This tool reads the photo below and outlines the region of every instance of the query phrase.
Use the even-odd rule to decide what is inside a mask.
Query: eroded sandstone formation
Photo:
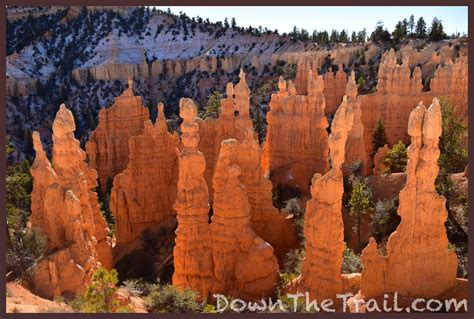
[[[346,86],[346,95],[344,96],[342,104],[350,104],[349,108],[353,110],[354,117],[353,124],[347,139],[345,150],[345,161],[344,170],[346,173],[350,173],[350,166],[359,160],[362,164],[362,172],[366,174],[370,172],[369,160],[366,151],[364,141],[364,126],[361,120],[362,111],[361,110],[361,103],[357,98],[357,86],[354,72],[352,72]]]
[[[400,295],[412,297],[435,297],[440,295],[456,285],[457,259],[455,251],[448,248],[448,241],[444,224],[447,217],[445,205],[445,198],[437,194],[435,187],[435,180],[439,170],[437,162],[440,152],[438,145],[439,137],[441,133],[441,111],[438,99],[436,97],[428,110],[421,103],[411,112],[408,127],[408,133],[411,138],[411,143],[408,149],[407,180],[406,185],[400,193],[400,203],[397,211],[401,218],[401,222],[395,232],[391,235],[387,244],[387,257],[378,254],[376,241],[372,238],[362,254],[362,259],[364,266],[361,283],[361,293],[364,297],[369,298],[380,296],[385,293],[396,292]]]
[[[220,110],[220,114],[217,119],[209,118],[205,120],[198,119],[200,140],[198,148],[205,155],[206,163],[205,177],[209,190],[211,201],[213,197],[212,180],[215,165],[219,152],[221,141],[230,138],[236,139],[240,141],[244,140],[247,130],[253,128],[250,116],[250,91],[245,79],[245,74],[241,69],[239,82],[235,87],[229,82],[226,87],[226,93],[227,97],[221,101]]]
[[[278,282],[278,265],[277,260],[273,253],[273,247],[257,236],[251,227],[251,208],[246,189],[239,180],[241,171],[238,165],[233,164],[224,157],[220,155],[213,180],[213,185],[215,192],[211,229],[212,237],[212,252],[214,267],[215,284],[213,288],[214,292],[239,298],[248,299],[257,299],[272,293]],[[222,149],[227,143],[236,144],[236,140],[227,140],[222,143]]]
[[[95,170],[89,168],[85,162],[86,155],[79,145],[79,141],[74,138],[75,125],[73,115],[64,105],[60,106],[53,124],[53,138],[52,165],[46,156],[37,132],[33,132],[33,141],[36,154],[36,159],[31,168],[31,172],[34,179],[30,222],[33,229],[38,229],[48,237],[48,253],[38,264],[33,281],[33,285],[40,295],[50,298],[56,296],[67,293],[75,293],[84,289],[86,284],[90,281],[90,276],[101,264],[110,269],[112,263],[111,244],[107,234],[107,226],[99,210],[97,196],[94,190],[97,185],[97,174]]]
[[[379,148],[374,156],[374,164],[373,175],[379,175],[385,172],[388,167],[389,166],[385,163],[385,159],[389,153],[389,149],[387,144],[386,143],[383,147]]]
[[[107,190],[108,186],[111,187],[115,176],[123,171],[127,166],[130,151],[129,148],[129,141],[130,137],[142,134],[144,129],[145,123],[149,118],[149,113],[147,108],[143,106],[141,97],[133,95],[133,81],[129,80],[128,87],[121,96],[117,97],[113,105],[108,108],[102,108],[99,113],[99,123],[86,144],[86,151],[89,157],[90,167],[98,171],[100,188],[104,194]]]
[[[454,63],[450,58],[446,59],[446,66],[438,66],[431,81],[430,86],[433,97],[447,97],[455,105],[459,106],[459,111],[466,121],[467,123],[468,107],[468,100],[467,96],[468,92],[468,61],[467,56],[461,56]]]
[[[334,113],[339,106],[345,93],[347,82],[347,78],[345,73],[343,70],[343,65],[339,64],[338,69],[335,75],[331,67],[323,76],[324,82],[324,93],[326,106],[325,109],[325,114]],[[319,63],[311,62],[313,63],[299,63],[297,67],[297,72],[295,78],[295,84],[298,95],[306,95],[308,92],[308,72],[311,71],[314,78],[318,78],[318,71]]]
[[[116,249],[121,246],[136,241],[145,229],[155,227],[167,218],[174,215],[173,206],[175,202],[178,176],[178,161],[176,150],[179,140],[178,135],[169,133],[163,110],[164,106],[161,102],[158,106],[158,117],[154,126],[149,119],[145,124],[145,128],[141,135],[131,137],[129,141],[130,154],[127,168],[115,177],[110,200],[110,208],[115,218]]]
[[[424,104],[430,104],[433,98],[445,96],[460,107],[460,112],[467,117],[467,58],[463,56],[459,57],[454,64],[446,57],[446,66],[439,66],[431,80],[430,86],[432,90],[425,92],[422,82],[422,74],[420,68],[416,66],[411,72],[409,56],[403,57],[402,64],[398,64],[396,52],[392,49],[383,55],[379,68],[377,89],[375,93],[357,97],[361,101],[362,119],[364,127],[364,141],[367,154],[370,154],[372,146],[372,134],[378,120],[383,120],[389,145],[393,145],[399,141],[408,144],[410,139],[406,131],[410,113],[421,100]]]
[[[322,75],[314,79],[311,70],[308,74],[308,95],[296,95],[296,89],[291,81],[287,84],[281,77],[278,84],[279,92],[271,95],[270,110],[267,114],[267,134],[262,159],[262,166],[265,172],[269,172],[274,184],[287,184],[298,188],[304,191],[308,191],[313,173],[326,173],[328,166],[327,145],[328,135],[327,131],[328,123],[324,113],[325,106],[324,89],[324,83]]]
[[[183,149],[178,153],[179,163],[179,174],[176,203],[174,207],[177,213],[178,227],[176,231],[176,244],[173,251],[175,269],[172,279],[173,285],[182,288],[188,288],[198,292],[201,298],[208,298],[212,289],[214,275],[213,270],[211,233],[209,222],[209,196],[208,187],[204,178],[206,163],[204,155],[198,150],[199,136],[199,127],[195,119],[197,115],[197,108],[191,99],[181,98],[180,103],[180,117],[184,119],[181,125]]]
[[[297,247],[297,239],[292,220],[285,214],[280,213],[273,205],[272,198],[272,185],[271,181],[265,178],[260,164],[261,150],[252,129],[249,129],[244,140],[240,142],[234,139],[229,139],[222,142],[218,159],[215,168],[216,174],[218,171],[223,175],[227,166],[237,165],[240,170],[239,178],[240,182],[245,188],[250,206],[250,210],[251,226],[257,235],[261,237],[274,248],[275,253],[282,266],[285,255],[290,249]],[[216,186],[213,181],[213,186],[216,191]]]
[[[343,176],[341,167],[344,162],[346,144],[354,119],[354,112],[349,103],[343,103],[338,109],[333,120],[329,144],[330,156],[332,165],[330,171],[323,175],[316,173],[313,178],[311,188],[311,198],[306,207],[304,232],[306,240],[306,255],[303,265],[302,273],[299,279],[299,290],[310,293],[311,297],[320,300],[328,298],[335,298],[335,294],[342,293],[344,286],[341,270],[344,247],[344,229],[342,215]]]

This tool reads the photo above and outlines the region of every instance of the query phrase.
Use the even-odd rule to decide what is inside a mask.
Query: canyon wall
[[[311,198],[306,205],[304,232],[306,240],[306,254],[303,264],[302,273],[299,279],[298,286],[300,291],[308,291],[311,297],[320,300],[328,298],[335,298],[336,294],[343,292],[344,285],[341,273],[344,245],[344,228],[342,216],[342,196],[344,192],[342,171],[341,167],[344,162],[346,144],[354,119],[354,112],[345,96],[343,102],[336,112],[332,125],[331,133],[328,140],[332,168],[324,175],[317,173],[313,176],[311,187]]]
[[[154,126],[148,119],[141,135],[133,136],[129,139],[129,146],[130,152],[128,164],[125,170],[115,177],[110,199],[110,208],[115,218],[115,223],[116,246],[114,250],[133,242],[139,239],[144,230],[158,225],[167,218],[174,215],[173,206],[175,202],[178,176],[178,161],[176,151],[179,141],[178,135],[169,133],[163,110],[164,106],[161,102],[158,106],[158,117]]]
[[[262,157],[262,166],[265,172],[270,172],[270,177],[274,185],[281,183],[297,187],[301,190],[308,191],[313,173],[326,173],[328,166],[327,144],[328,136],[327,129],[328,123],[324,113],[325,106],[324,89],[324,81],[321,75],[314,80],[311,70],[308,74],[308,95],[297,95],[296,88],[290,81],[287,88],[287,84],[281,77],[278,84],[279,92],[271,95],[270,110],[267,114],[267,134]]]
[[[33,279],[33,285],[40,295],[50,298],[66,293],[75,293],[83,290],[90,279],[91,275],[101,264],[109,269],[112,263],[111,244],[110,240],[107,236],[108,229],[98,207],[97,194],[93,191],[97,185],[97,174],[95,170],[89,168],[85,162],[86,155],[84,151],[80,149],[79,141],[74,138],[75,125],[73,115],[63,104],[60,107],[53,125],[53,144],[52,165],[46,156],[37,132],[33,132],[33,141],[36,154],[36,159],[31,168],[31,172],[34,179],[32,198],[31,228],[39,230],[48,237],[48,252],[44,258],[39,261]]]
[[[397,292],[401,295],[416,297],[436,297],[456,286],[457,260],[455,251],[448,248],[448,242],[445,225],[447,214],[445,206],[445,198],[437,194],[435,187],[435,180],[439,170],[437,162],[440,154],[438,143],[442,130],[441,123],[441,108],[436,97],[427,111],[421,103],[411,112],[408,127],[408,133],[411,138],[411,143],[408,149],[407,180],[406,185],[400,193],[400,204],[397,212],[402,219],[396,231],[392,233],[387,244],[387,256],[380,256],[377,250],[377,244],[373,238],[362,254],[362,259],[364,266],[361,283],[361,294],[368,299],[390,292]]]
[[[124,91],[122,95],[116,98],[114,104],[108,108],[102,108],[99,113],[99,123],[94,132],[92,132],[86,145],[86,150],[91,168],[97,170],[99,177],[99,182],[101,189],[104,194],[112,184],[115,176],[126,168],[129,157],[129,141],[130,137],[142,134],[144,129],[145,123],[149,118],[149,113],[147,108],[143,106],[141,98],[133,95],[133,81],[129,79],[128,88]]]

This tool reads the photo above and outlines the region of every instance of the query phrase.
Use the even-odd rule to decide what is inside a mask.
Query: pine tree
[[[435,17],[432,22],[431,29],[430,27],[429,39],[432,41],[439,41],[445,39],[447,36],[445,32],[444,33],[444,28],[441,21],[436,17]]]
[[[358,238],[358,245],[360,250],[361,242],[361,225],[363,216],[370,212],[372,209],[372,196],[371,192],[366,183],[362,180],[356,180],[351,193],[351,197],[349,201],[350,213],[350,217],[356,217],[357,221],[355,227],[357,232]]]
[[[339,36],[339,41],[342,43],[346,43],[350,42],[348,40],[348,36],[345,30],[342,30]]]
[[[376,153],[379,148],[385,146],[383,145],[388,144],[388,140],[386,134],[384,125],[383,120],[379,119],[374,130],[373,137],[373,143],[372,141],[373,147],[373,151],[372,156]]]
[[[356,43],[357,41],[357,36],[355,31],[353,31],[351,35],[351,43]]]
[[[406,168],[407,162],[407,148],[403,142],[400,141],[394,145],[389,151],[385,159],[385,163],[389,168],[390,173],[404,172]]]
[[[235,29],[236,27],[236,20],[233,16],[231,19],[231,25],[232,29]]]
[[[408,29],[410,33],[410,35],[412,35],[414,31],[415,23],[415,19],[413,14],[412,14],[409,19],[408,22]]]
[[[217,118],[219,113],[220,102],[223,97],[223,94],[218,91],[214,91],[209,97],[208,101],[206,105],[205,110],[206,117],[212,117]]]
[[[426,23],[423,18],[424,17],[420,17],[417,22],[415,29],[415,32],[416,38],[421,39],[425,39],[426,37]]]

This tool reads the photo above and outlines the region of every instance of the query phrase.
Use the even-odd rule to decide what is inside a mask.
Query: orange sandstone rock
[[[251,226],[254,231],[275,249],[275,254],[282,265],[285,256],[289,249],[297,247],[297,239],[293,221],[286,214],[282,214],[273,206],[272,197],[272,185],[271,181],[265,178],[260,164],[261,150],[253,132],[253,130],[249,129],[244,140],[240,142],[234,139],[229,139],[222,142],[218,159],[215,167],[215,171],[224,172],[228,166],[234,165],[238,165],[240,170],[239,180],[246,190],[250,207]]]
[[[375,175],[379,175],[385,172],[388,167],[385,163],[385,159],[389,153],[389,149],[387,144],[386,143],[383,147],[379,148],[374,156],[374,165],[373,174]]]
[[[341,166],[344,162],[346,144],[354,119],[354,112],[349,104],[343,103],[338,109],[333,120],[329,144],[330,155],[332,167],[329,172],[322,176],[318,173],[314,175],[311,187],[311,200],[307,202],[305,221],[306,255],[303,265],[302,273],[299,279],[299,290],[310,293],[311,297],[320,300],[328,298],[335,298],[336,293],[343,293],[343,282],[341,274],[341,270],[344,247],[344,229],[342,215],[343,178]]]
[[[149,114],[148,109],[143,106],[141,98],[133,95],[133,81],[129,79],[129,87],[123,93],[123,94],[115,99],[115,103],[110,107],[101,109],[99,113],[99,123],[96,129],[90,136],[89,140],[86,144],[86,150],[89,157],[90,166],[98,172],[100,188],[104,194],[107,190],[107,185],[112,185],[114,177],[126,168],[129,158],[129,141],[130,137],[139,135],[143,133],[145,123],[149,118]]]
[[[116,221],[115,229],[116,239],[116,249],[123,245],[131,243],[139,239],[144,230],[158,224],[167,218],[174,215],[173,206],[175,202],[178,176],[178,161],[176,151],[178,144],[178,136],[169,133],[163,111],[164,106],[161,102],[158,106],[158,116],[155,126],[148,120],[141,135],[131,137],[129,141],[130,157],[126,169],[115,177],[111,194],[110,207]]]
[[[440,152],[438,146],[439,137],[441,133],[441,111],[438,99],[436,97],[428,110],[421,103],[411,112],[408,127],[408,133],[411,137],[411,144],[408,149],[407,180],[405,188],[401,191],[398,212],[401,218],[401,222],[395,232],[390,236],[387,246],[387,257],[381,256],[377,252],[375,240],[371,239],[369,246],[362,252],[362,259],[364,266],[361,283],[361,292],[364,297],[370,298],[390,292],[396,292],[400,295],[412,297],[435,297],[440,295],[456,285],[457,259],[455,252],[448,248],[448,241],[444,224],[447,217],[445,205],[445,198],[437,194],[434,183],[439,169],[437,163]]]
[[[180,116],[184,119],[181,125],[183,149],[178,153],[179,163],[179,174],[176,203],[174,207],[177,213],[178,227],[176,231],[176,244],[173,251],[175,270],[172,279],[173,285],[183,288],[189,288],[200,293],[201,298],[208,298],[212,289],[214,275],[213,270],[211,233],[209,222],[209,198],[208,187],[204,178],[206,163],[204,155],[198,150],[199,136],[199,127],[195,119],[197,115],[197,108],[191,99],[181,98],[180,103]]]
[[[231,82],[226,85],[226,93],[227,97],[221,101],[220,112],[219,118],[215,119],[209,118],[205,120],[198,119],[200,140],[198,148],[204,154],[206,161],[206,168],[205,175],[206,182],[209,187],[211,202],[213,197],[212,180],[215,165],[219,152],[221,141],[229,138],[233,138],[241,141],[245,138],[247,130],[253,128],[250,116],[250,91],[245,80],[245,74],[241,69],[240,76],[240,81],[234,88]]]
[[[234,165],[223,156],[219,156],[213,180],[213,185],[215,192],[211,229],[212,237],[212,251],[215,281],[213,292],[245,299],[257,299],[272,293],[278,282],[278,265],[277,260],[273,253],[273,248],[261,238],[256,235],[251,227],[251,208],[246,189],[239,180],[240,170],[239,165]],[[227,144],[236,144],[236,140],[227,140],[222,142],[221,153],[226,152],[224,149]]]
[[[364,126],[361,120],[361,103],[357,98],[357,85],[355,81],[355,74],[352,72],[346,87],[346,94],[342,103],[343,104],[350,104],[350,108],[353,110],[354,116],[353,124],[346,143],[345,152],[345,171],[347,172],[350,165],[357,161],[361,161],[363,166],[362,171],[367,175],[370,171],[369,159],[366,152],[364,141]]]
[[[430,86],[433,96],[440,97],[446,97],[450,99],[452,103],[458,106],[461,114],[467,121],[468,109],[467,99],[468,89],[468,63],[467,56],[460,57],[453,63],[451,59],[447,59],[447,64],[443,67],[439,66],[435,72],[432,80]]]
[[[327,131],[328,123],[324,113],[325,105],[324,92],[324,81],[320,75],[315,81],[310,71],[308,77],[309,91],[308,95],[297,95],[293,85],[290,81],[287,88],[287,84],[280,76],[279,85],[279,92],[271,95],[270,110],[267,115],[267,135],[262,157],[262,166],[265,172],[269,172],[274,183],[282,183],[297,187],[301,190],[308,191],[313,173],[325,173],[328,167],[327,146],[328,135]],[[275,182],[277,176],[279,181]]]
[[[32,213],[30,219],[31,227],[38,229],[48,237],[48,254],[38,264],[33,281],[33,285],[40,295],[50,298],[66,293],[75,293],[84,289],[86,284],[90,281],[90,276],[101,264],[110,269],[112,263],[111,244],[107,234],[106,224],[99,211],[97,199],[97,194],[93,191],[97,184],[97,174],[95,170],[89,168],[85,162],[86,153],[80,149],[79,141],[74,138],[75,125],[73,115],[63,104],[60,108],[53,124],[53,167],[47,158],[41,144],[38,132],[33,132],[33,143],[38,156],[30,169],[34,180],[32,198]]]
[[[337,72],[334,74],[331,67],[323,76],[324,80],[324,93],[326,105],[325,110],[325,114],[334,113],[339,106],[345,93],[347,82],[347,78],[345,73],[343,70],[343,65],[340,64]],[[314,62],[312,63],[299,63],[297,67],[297,72],[295,78],[295,84],[298,95],[306,95],[308,92],[308,74],[311,70],[314,79],[318,78],[318,69],[319,63]]]
[[[448,64],[443,67],[438,67],[431,82],[432,91],[423,93],[423,88],[420,68],[416,66],[412,72],[409,67],[410,63],[408,57],[403,60],[401,65],[397,64],[396,52],[392,49],[384,54],[379,68],[377,89],[375,93],[357,97],[361,101],[362,117],[364,128],[364,140],[367,154],[370,154],[372,146],[372,134],[378,119],[383,119],[389,145],[393,145],[399,141],[408,144],[410,139],[406,131],[410,113],[421,100],[424,104],[430,104],[434,97],[446,96],[459,106],[461,113],[467,117],[467,59],[463,57],[458,58],[454,64],[449,63],[450,59],[446,59]]]

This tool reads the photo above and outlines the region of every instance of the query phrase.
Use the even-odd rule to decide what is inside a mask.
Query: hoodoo
[[[200,151],[204,154],[206,161],[206,166],[205,177],[209,190],[211,202],[213,197],[212,180],[215,165],[219,152],[222,140],[232,138],[239,141],[243,141],[248,130],[253,128],[250,116],[250,91],[245,79],[245,73],[241,70],[239,76],[240,80],[238,84],[234,87],[232,83],[228,83],[226,87],[226,98],[221,101],[219,117],[217,119],[209,118],[205,120],[198,119],[200,140],[198,146]]]
[[[457,259],[455,251],[448,248],[448,242],[445,225],[447,214],[445,206],[445,198],[437,194],[435,187],[435,181],[439,170],[437,162],[440,154],[438,143],[442,131],[441,120],[441,108],[436,97],[427,111],[421,103],[411,112],[408,127],[408,133],[411,138],[411,143],[408,149],[407,180],[405,188],[400,192],[400,204],[397,212],[402,219],[396,231],[392,233],[387,244],[387,257],[378,254],[376,241],[372,238],[362,254],[362,259],[364,266],[361,283],[361,294],[365,297],[370,298],[397,291],[399,295],[414,297],[434,297],[439,296],[456,285]]]
[[[37,132],[33,132],[33,141],[36,154],[36,158],[31,168],[31,172],[34,179],[32,198],[31,228],[39,230],[48,237],[48,253],[38,264],[33,281],[33,285],[40,295],[51,298],[66,293],[75,293],[84,289],[86,284],[90,281],[90,276],[101,264],[110,269],[112,263],[111,244],[107,234],[107,227],[105,221],[99,211],[97,196],[93,189],[97,186],[97,174],[95,170],[89,168],[85,162],[86,155],[79,145],[79,141],[74,138],[75,125],[73,115],[64,105],[60,106],[53,124],[53,143],[52,166],[46,156]]]
[[[273,253],[273,248],[261,238],[256,235],[251,227],[251,208],[245,188],[239,180],[241,171],[238,165],[233,165],[223,157],[219,157],[213,180],[215,192],[211,229],[212,237],[212,253],[214,265],[215,284],[213,291],[220,294],[246,299],[257,299],[263,296],[270,295],[278,283],[278,265],[277,260]],[[236,140],[227,140],[222,143],[221,149],[228,143],[236,143]]]
[[[198,149],[199,137],[199,127],[195,119],[197,115],[197,108],[191,99],[184,98],[180,99],[180,117],[184,119],[181,125],[183,149],[178,152],[179,166],[179,174],[176,203],[174,207],[177,213],[178,227],[176,231],[176,244],[173,251],[175,269],[172,279],[173,285],[183,288],[189,288],[199,293],[202,299],[208,298],[212,289],[214,275],[213,273],[211,232],[209,222],[209,198],[208,187],[204,178],[206,163],[204,156]]]
[[[149,114],[148,110],[142,103],[141,97],[133,95],[133,80],[129,79],[127,88],[122,95],[116,98],[114,104],[108,108],[102,108],[99,113],[99,123],[94,132],[92,132],[86,145],[86,151],[89,157],[90,167],[98,171],[100,188],[104,194],[107,190],[107,188],[112,186],[114,177],[123,171],[127,166],[130,151],[129,146],[129,141],[130,137],[142,134],[146,123],[149,118]]]
[[[232,139],[222,141],[218,160],[215,167],[215,172],[220,171],[222,175],[227,166],[238,165],[240,170],[239,178],[240,182],[245,188],[250,206],[251,226],[254,231],[275,249],[275,253],[282,266],[285,255],[288,251],[296,246],[297,239],[292,219],[287,218],[285,214],[281,213],[273,206],[272,197],[272,185],[271,181],[265,178],[260,164],[261,150],[252,130],[248,130],[245,138],[242,142]]]
[[[318,173],[314,175],[311,187],[311,199],[306,206],[304,232],[306,240],[306,255],[303,265],[302,273],[299,279],[299,290],[309,292],[312,297],[321,300],[328,298],[335,298],[336,294],[343,292],[343,284],[341,270],[344,247],[344,229],[342,215],[343,176],[341,166],[344,162],[346,144],[354,119],[354,112],[347,100],[347,95],[335,114],[329,138],[329,149],[332,168],[323,176]]]
[[[354,114],[354,121],[347,140],[345,150],[345,162],[344,168],[347,170],[350,165],[359,160],[363,165],[362,169],[367,175],[370,171],[369,162],[364,143],[364,126],[361,120],[362,111],[361,110],[361,103],[357,98],[357,85],[355,81],[355,73],[352,72],[347,83],[346,90],[346,94],[343,103],[348,103]]]

